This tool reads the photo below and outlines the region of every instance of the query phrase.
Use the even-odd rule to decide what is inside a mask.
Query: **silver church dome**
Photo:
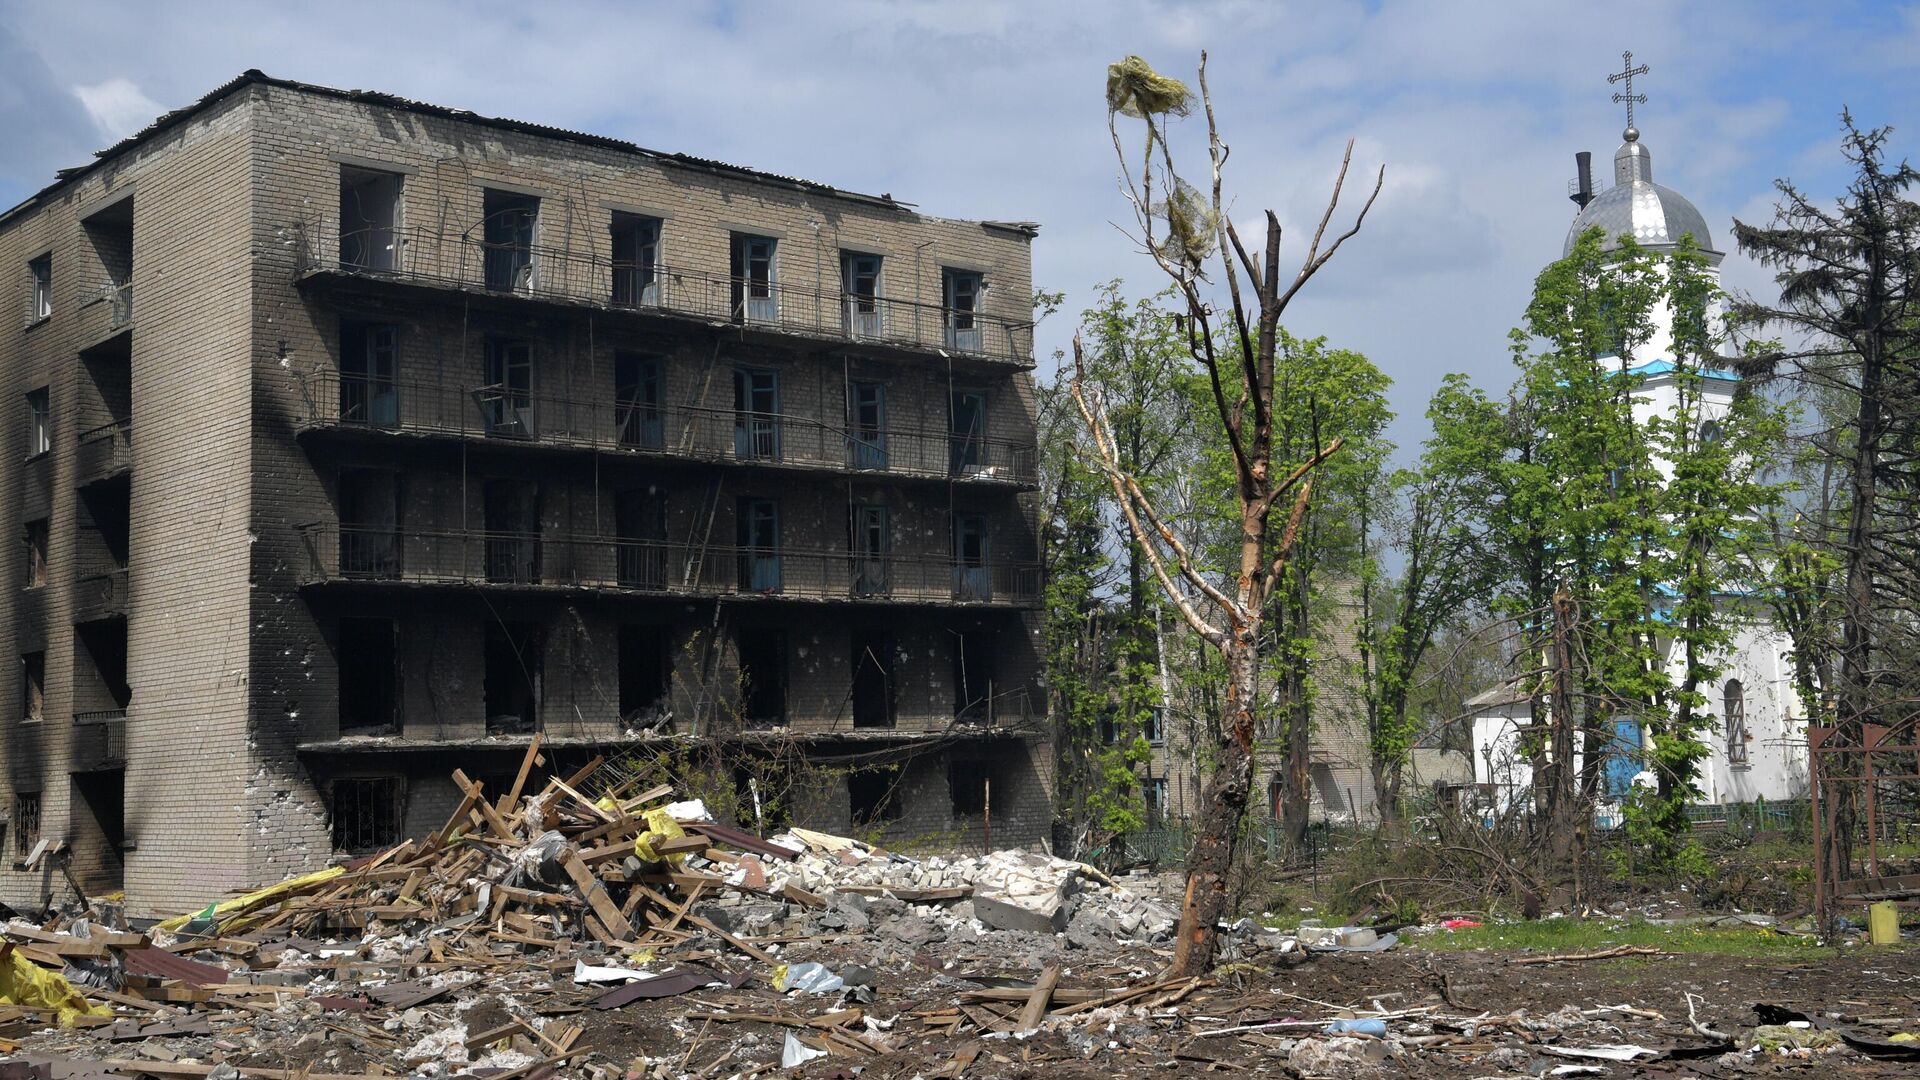
[[[1651,154],[1639,140],[1639,132],[1630,126],[1624,133],[1626,140],[1615,154],[1615,185],[1594,195],[1572,223],[1563,248],[1563,256],[1570,253],[1579,236],[1596,225],[1604,230],[1608,248],[1616,246],[1618,236],[1625,233],[1641,245],[1658,249],[1675,246],[1682,235],[1691,234],[1702,251],[1716,253],[1704,216],[1679,192],[1652,182]]]

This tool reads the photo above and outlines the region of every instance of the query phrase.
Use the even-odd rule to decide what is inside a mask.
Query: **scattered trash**
[[[791,1069],[814,1059],[827,1056],[828,1051],[811,1047],[801,1042],[790,1030],[785,1035],[781,1059],[781,1069]]]

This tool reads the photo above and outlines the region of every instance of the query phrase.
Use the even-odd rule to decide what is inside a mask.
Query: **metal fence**
[[[302,224],[298,272],[364,275],[465,290],[585,305],[611,310],[648,311],[835,340],[939,349],[972,357],[1031,365],[1033,352],[1033,321],[878,295],[871,296],[778,280],[761,280],[661,264],[624,262],[586,251],[524,243],[490,243],[470,234],[436,232],[422,227],[344,233],[324,220]]]

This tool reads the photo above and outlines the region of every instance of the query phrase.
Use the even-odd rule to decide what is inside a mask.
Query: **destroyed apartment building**
[[[1029,224],[935,219],[896,201],[577,133],[248,73],[98,156],[0,217],[0,267],[16,281],[23,318],[0,332],[0,376],[16,446],[0,458],[0,501],[19,537],[0,563],[0,638],[9,656],[0,901],[31,907],[69,887],[125,894],[132,913],[172,911],[438,828],[461,799],[452,768],[504,791],[537,735],[551,776],[660,744],[725,747],[741,805],[817,827],[969,848],[1037,843],[1048,832],[1050,780],[1032,629],[1038,603]]]

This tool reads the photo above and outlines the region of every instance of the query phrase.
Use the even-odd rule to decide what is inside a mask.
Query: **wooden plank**
[[[539,756],[539,751],[543,738],[541,733],[536,732],[532,737],[523,760],[509,791],[504,794],[497,809],[502,815],[511,813],[518,804],[526,782]]]
[[[565,780],[566,785],[577,786],[581,784],[604,763],[604,756],[596,755],[583,767]]]
[[[578,852],[568,851],[561,861],[563,868],[607,931],[619,940],[632,936],[632,926],[608,897],[604,885],[581,860]]]
[[[689,913],[685,917],[685,921],[709,931],[747,955],[764,963],[775,964],[779,962],[776,957],[738,938],[701,916]]]
[[[1044,967],[1041,975],[1027,1000],[1019,1021],[1021,1030],[1037,1029],[1048,1011],[1053,993],[1062,972],[1059,964],[1049,964]]]
[[[483,785],[468,778],[462,770],[455,769],[452,774],[455,784],[474,798],[474,807],[480,814],[484,822],[500,837],[511,842],[518,843],[519,839],[492,805],[484,799]]]
[[[445,846],[462,823],[466,822],[479,796],[477,792],[469,790],[444,827],[429,840],[429,849],[438,849]]]
[[[571,796],[587,811],[605,822],[611,823],[619,820],[610,812],[600,807],[587,797],[565,782],[555,778],[552,783],[567,794]]]

